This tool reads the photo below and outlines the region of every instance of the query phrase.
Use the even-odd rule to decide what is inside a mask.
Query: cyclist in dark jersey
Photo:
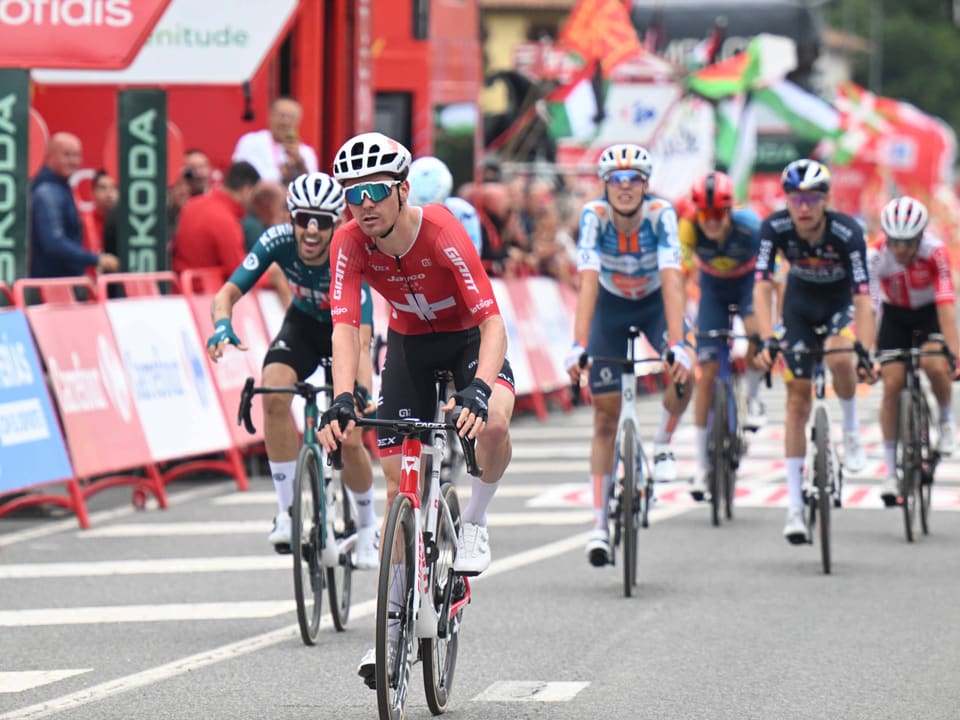
[[[866,348],[872,347],[875,321],[870,297],[865,244],[862,228],[853,217],[826,208],[831,179],[828,168],[815,160],[803,159],[790,163],[782,172],[781,183],[786,194],[787,208],[769,215],[760,227],[761,242],[755,269],[754,305],[762,337],[768,338],[766,348],[756,355],[759,368],[768,369],[772,363],[769,347],[778,342],[774,337],[772,322],[773,273],[777,252],[790,264],[782,311],[784,359],[786,363],[787,408],[785,430],[788,507],[784,536],[792,543],[805,543],[808,538],[802,515],[802,472],[805,453],[805,428],[812,407],[811,355],[791,352],[814,347],[816,326],[827,326],[826,349],[852,348],[856,339]],[[857,377],[853,353],[837,353],[825,358],[843,414],[845,470],[860,473],[866,462],[859,430],[855,396]],[[850,326],[855,321],[855,334]]]
[[[227,344],[246,349],[231,326],[232,308],[274,262],[281,268],[291,287],[294,296],[280,329],[264,359],[261,383],[267,386],[285,386],[307,379],[332,352],[329,292],[330,280],[329,250],[334,228],[344,209],[344,189],[331,177],[321,172],[300,175],[288,186],[287,201],[291,222],[269,227],[214,298],[212,312],[215,329],[206,346],[213,361],[218,360]],[[265,394],[263,398],[265,446],[280,508],[268,539],[281,552],[289,549],[293,482],[299,446],[298,435],[291,413],[291,394]],[[342,478],[354,496],[358,509],[358,534],[355,560],[357,568],[370,569],[377,567],[376,529],[377,525],[373,502],[372,466],[359,433],[344,445]],[[362,307],[358,308],[363,336],[369,348],[372,319],[372,300],[368,288],[364,288]],[[372,371],[369,353],[358,354],[360,381],[369,388]]]

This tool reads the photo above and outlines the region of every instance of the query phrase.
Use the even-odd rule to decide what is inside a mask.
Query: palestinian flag
[[[687,81],[688,88],[693,92],[706,98],[715,100],[728,97],[742,93],[761,85],[781,79],[797,66],[796,47],[792,39],[776,35],[760,34],[751,40],[746,50],[718,63],[709,66],[688,76]]]
[[[554,138],[571,138],[578,141],[587,141],[597,134],[599,126],[596,120],[600,113],[608,82],[598,82],[593,67],[587,67],[570,82],[552,91],[545,99],[549,134]]]

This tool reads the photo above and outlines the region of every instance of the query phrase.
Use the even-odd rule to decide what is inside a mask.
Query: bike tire
[[[917,503],[917,491],[919,467],[917,447],[916,419],[912,394],[908,388],[901,391],[899,399],[896,454],[899,472],[899,484],[906,542],[913,542]]]
[[[726,490],[727,456],[726,450],[728,425],[727,391],[724,384],[717,382],[714,386],[711,427],[708,442],[708,461],[710,465],[710,471],[708,475],[708,490],[710,494],[711,514],[711,520],[714,527],[719,526],[723,501]]]
[[[414,659],[415,617],[413,602],[417,568],[417,531],[412,503],[408,497],[398,495],[391,506],[383,538],[378,581],[375,639],[376,666],[375,671],[377,701],[380,720],[403,720],[408,694],[412,663]]]
[[[735,500],[737,474],[740,462],[746,451],[746,444],[745,431],[743,426],[746,410],[742,384],[740,375],[733,375],[731,383],[732,400],[728,402],[728,406],[731,410],[731,415],[728,419],[728,425],[732,425],[729,435],[730,440],[728,472],[724,495],[724,502],[725,516],[728,521],[733,519],[733,511]]]
[[[919,397],[919,402],[915,404],[917,412],[916,417],[916,425],[918,429],[920,454],[919,462],[920,468],[917,489],[921,531],[924,535],[928,535],[930,531],[929,519],[932,497],[933,474],[938,460],[935,456],[930,444],[930,434],[929,430],[930,414],[929,407],[925,396],[921,393]]]
[[[459,644],[459,634],[463,611],[463,607],[454,615],[449,617],[446,637],[426,638],[420,644],[426,702],[432,714],[439,715],[446,711],[453,685]],[[460,507],[455,485],[445,482],[441,491],[446,506],[449,511],[449,520],[442,514],[438,521],[436,537],[436,555],[431,574],[431,600],[438,613],[450,611],[447,601],[447,584],[452,580],[454,585],[450,592],[451,603],[455,600],[463,598],[466,589],[463,577],[450,574],[456,554],[458,536],[460,529]]]
[[[832,493],[834,482],[832,475],[836,466],[832,453],[832,446],[829,434],[830,430],[826,409],[820,406],[816,411],[814,422],[815,459],[814,463],[816,500],[819,517],[819,534],[823,574],[831,574],[831,532],[830,515],[833,502]]]
[[[297,462],[293,490],[293,502],[291,508],[291,550],[293,558],[293,578],[298,622],[301,638],[305,645],[311,646],[315,644],[320,624],[324,586],[323,569],[320,557],[320,535],[322,528],[319,512],[320,508],[321,458],[318,451],[312,446],[306,445],[301,448]]]
[[[640,483],[636,427],[631,419],[624,423],[620,439],[623,467],[623,473],[620,509],[621,536],[623,547],[623,584],[625,597],[630,597],[636,581],[638,522],[638,502]]]
[[[353,561],[353,550],[337,553],[337,565],[325,568],[332,622],[337,631],[345,631],[349,619],[351,600]],[[334,477],[328,479],[326,487],[326,522],[332,523],[333,537],[338,547],[346,538],[356,534],[356,525],[350,499],[343,484],[340,474],[336,473]]]

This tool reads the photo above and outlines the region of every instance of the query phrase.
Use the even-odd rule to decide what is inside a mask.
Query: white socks
[[[360,493],[350,491],[355,500],[358,512],[358,527],[368,527],[376,524],[377,519],[374,509],[374,489],[372,483],[371,486],[367,491]]]
[[[292,504],[293,494],[293,481],[296,470],[296,461],[278,462],[268,461],[275,488],[280,513],[288,513]]]
[[[463,522],[468,522],[486,527],[486,511],[497,490],[499,483],[488,483],[477,477],[472,477],[472,490],[471,497],[461,516]]]
[[[804,458],[800,457],[787,457],[786,462],[788,497],[788,502],[790,509],[803,508],[802,477]]]

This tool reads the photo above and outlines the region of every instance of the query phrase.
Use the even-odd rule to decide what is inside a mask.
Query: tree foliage
[[[960,135],[960,95],[955,91],[957,70],[960,66],[960,30],[951,17],[952,0],[838,0],[828,9],[826,18],[831,26],[871,40],[871,25],[881,18],[880,46],[873,49],[882,53],[879,87],[870,89],[882,95],[910,102],[925,112],[941,117]],[[870,75],[870,57],[858,56],[854,62],[854,81],[868,88]]]

